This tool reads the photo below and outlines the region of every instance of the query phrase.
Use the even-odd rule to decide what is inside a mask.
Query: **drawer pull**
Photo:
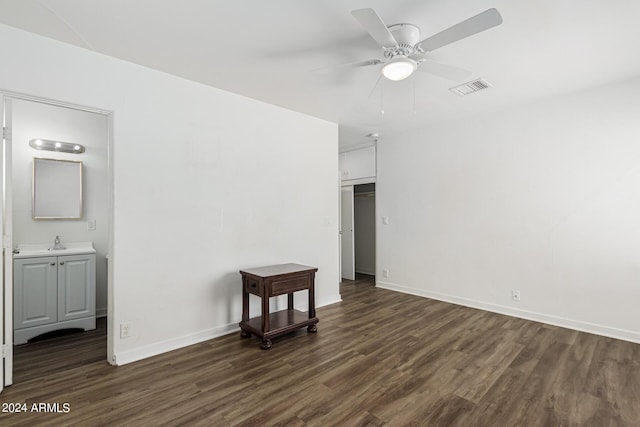
[[[59,263],[61,264],[59,265],[64,265],[64,261],[63,261]]]
[[[50,264],[51,266],[55,266],[56,265],[55,262],[51,262]]]

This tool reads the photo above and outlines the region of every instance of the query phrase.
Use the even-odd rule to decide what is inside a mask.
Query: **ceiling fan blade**
[[[494,27],[502,23],[502,17],[496,9],[492,8],[485,11],[457,24],[418,43],[425,52],[430,52],[449,44],[486,30]]]
[[[420,59],[417,70],[423,72],[424,72],[456,82],[462,81],[471,75],[471,71],[453,66],[439,63],[428,59]]]
[[[334,70],[346,68],[356,68],[374,65],[378,65],[384,61],[377,59],[370,59],[368,60],[351,62],[330,66],[322,67],[311,70],[311,72],[333,71]]]
[[[351,13],[353,17],[357,20],[378,44],[382,47],[393,47],[398,44],[393,36],[375,10],[370,8],[366,8],[362,9],[354,10]]]

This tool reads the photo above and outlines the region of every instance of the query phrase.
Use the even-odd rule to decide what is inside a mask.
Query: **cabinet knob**
[[[64,261],[62,261],[61,260],[60,265],[64,265]]]
[[[51,266],[55,266],[55,262],[51,262],[50,264]]]

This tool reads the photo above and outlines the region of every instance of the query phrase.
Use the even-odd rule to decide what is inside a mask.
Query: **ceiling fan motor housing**
[[[416,53],[415,45],[420,41],[420,31],[417,26],[410,24],[403,23],[389,26],[388,28],[398,44],[397,46],[385,48],[384,56],[388,58],[391,58],[397,55],[409,56]]]

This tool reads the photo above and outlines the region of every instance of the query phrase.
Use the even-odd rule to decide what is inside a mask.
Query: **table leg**
[[[242,280],[242,322],[247,322],[249,319],[249,294],[246,289],[246,279],[243,275]],[[240,334],[242,338],[247,338],[251,336],[250,333],[242,329]]]
[[[246,289],[246,279],[247,278],[243,277],[242,282],[243,282],[242,297],[242,321],[246,323],[249,319],[249,294]]]
[[[260,345],[260,348],[264,350],[269,350],[272,346],[272,341],[268,339],[266,339],[262,341]]]
[[[310,284],[308,292],[309,314],[310,319],[316,317],[315,302],[315,288],[314,284],[315,274],[313,271],[310,278]],[[316,324],[307,326],[307,331],[313,333],[317,332],[317,328]]]
[[[309,314],[309,318],[313,318],[316,317],[315,302],[315,290],[314,281],[315,275],[312,271],[310,279],[310,285],[308,291]]]
[[[262,332],[264,333],[269,331],[270,329],[269,312],[269,296],[266,291],[264,293],[263,291],[262,300]]]

